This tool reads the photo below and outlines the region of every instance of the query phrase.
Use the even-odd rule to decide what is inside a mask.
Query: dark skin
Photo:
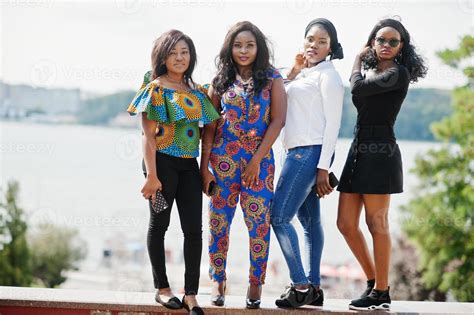
[[[322,27],[315,25],[308,32],[304,41],[304,52],[296,55],[294,64],[287,77],[289,80],[293,80],[301,71],[303,69],[312,67],[321,61],[326,59],[331,52],[330,45],[330,37],[326,30]],[[316,179],[317,177],[316,186],[317,194],[319,198],[324,198],[325,195],[329,195],[334,190],[329,183],[329,172],[325,169],[318,169]]]
[[[349,247],[360,264],[367,278],[376,280],[375,290],[386,290],[388,287],[388,279],[391,249],[391,243],[388,218],[388,211],[390,204],[390,194],[370,194],[340,193],[339,200],[337,225],[344,237]],[[395,58],[403,46],[403,41],[396,47],[392,47],[386,42],[382,45],[375,40],[373,40],[370,47],[368,46],[364,47],[356,57],[353,66],[352,73],[361,71],[362,60],[365,55],[370,49],[374,49],[378,58],[378,68],[374,71],[378,73],[382,72],[389,68],[396,66]],[[374,246],[373,258],[371,257],[366,240],[359,227],[359,220],[363,207],[365,210],[365,219],[373,239],[373,248]],[[384,27],[377,32],[376,38],[381,37],[387,40],[394,39],[401,39],[399,32],[395,29],[390,27]]]
[[[158,122],[147,118],[147,113],[142,113],[142,127],[144,135],[143,140],[143,144],[144,162],[148,171],[146,181],[141,191],[142,194],[145,199],[151,199],[154,203],[156,197],[155,192],[162,189],[162,184],[157,176],[156,165],[156,131],[158,126]],[[184,40],[180,40],[171,51],[165,62],[167,69],[166,74],[155,79],[159,86],[177,90],[189,90],[192,88],[184,82],[184,72],[188,69],[190,59],[189,48],[187,44]],[[157,290],[164,303],[175,296],[170,288],[162,288]],[[186,295],[185,300],[189,307],[199,306],[195,295]]]
[[[248,164],[242,175],[242,186],[249,188],[253,187],[258,183],[260,171],[260,165],[262,160],[269,152],[285,123],[286,117],[287,98],[282,78],[278,78],[273,81],[271,92],[271,107],[270,123],[267,129],[260,145]],[[255,36],[250,31],[243,31],[236,36],[234,42],[232,55],[239,74],[244,80],[249,79],[252,75],[252,66],[257,53],[257,48]],[[217,124],[218,123],[214,122],[205,126],[202,140],[201,171],[204,193],[207,194],[210,181],[215,181],[215,178],[208,169],[210,154]],[[248,295],[249,299],[260,299],[261,293],[261,285],[250,284]],[[220,97],[214,93],[212,86],[209,90],[209,96],[217,110],[220,106]],[[219,292],[219,294],[224,294],[225,282],[217,283],[213,290]]]

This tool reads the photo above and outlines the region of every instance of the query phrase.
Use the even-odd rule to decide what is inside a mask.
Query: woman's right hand
[[[295,58],[295,62],[293,66],[294,69],[298,71],[300,71],[308,66],[308,63],[304,55],[305,54],[301,52],[297,54]]]
[[[143,196],[147,200],[151,198],[153,204],[154,203],[155,203],[156,196],[156,192],[157,190],[161,191],[162,189],[162,184],[158,178],[156,177],[148,177],[147,175],[147,178],[143,187],[141,190],[141,192]]]
[[[216,182],[215,176],[208,170],[210,169],[202,169],[201,171],[202,183],[202,187],[204,194],[206,194],[209,198],[210,196],[208,193],[209,184],[213,181]]]
[[[305,54],[301,52],[297,54],[295,58],[294,64],[291,69],[287,77],[290,80],[294,79],[301,71],[303,69],[307,67],[308,65],[307,61],[304,55]]]

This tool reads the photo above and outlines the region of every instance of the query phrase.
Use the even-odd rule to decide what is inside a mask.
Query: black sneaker
[[[315,306],[323,306],[324,298],[324,294],[322,289],[321,288],[317,289],[315,287],[315,299],[310,303],[308,304]]]
[[[384,310],[389,311],[391,302],[389,291],[390,287],[387,290],[381,291],[374,289],[373,288],[371,292],[368,296],[351,301],[349,305],[349,309],[354,310]]]
[[[315,290],[313,286],[309,286],[308,291],[304,292],[297,291],[293,286],[285,290],[284,296],[279,299],[275,301],[276,306],[284,308],[297,308],[309,304],[316,299]]]
[[[373,280],[367,280],[367,287],[366,289],[360,297],[361,298],[363,298],[369,295],[374,287],[375,287],[375,279],[371,279]]]

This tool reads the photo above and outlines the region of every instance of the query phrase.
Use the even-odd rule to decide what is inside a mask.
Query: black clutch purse
[[[161,213],[164,210],[169,206],[164,197],[162,193],[158,190],[156,192],[156,196],[154,204],[150,198],[151,209],[157,214]]]
[[[339,181],[333,172],[329,173],[329,182],[332,188],[335,188],[339,183]]]

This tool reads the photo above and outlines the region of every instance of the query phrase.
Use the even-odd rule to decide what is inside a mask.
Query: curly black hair
[[[401,42],[403,42],[403,46],[401,50],[401,54],[394,59],[397,64],[405,66],[410,74],[410,82],[417,82],[419,78],[422,78],[426,76],[428,70],[423,57],[416,52],[416,48],[411,42],[411,38],[409,33],[400,21],[392,18],[388,18],[379,21],[372,30],[365,45],[371,48],[372,42],[375,38],[378,31],[385,27],[391,27],[397,30],[400,34],[401,38]],[[378,68],[377,67],[379,61],[375,51],[373,49],[369,49],[368,53],[363,57],[362,62],[363,67],[365,70]]]
[[[212,82],[214,88],[217,95],[223,95],[235,80],[237,72],[232,56],[232,49],[234,41],[237,35],[244,31],[249,31],[256,37],[257,55],[252,67],[252,75],[254,83],[254,93],[258,93],[266,86],[269,81],[268,74],[269,70],[273,69],[271,62],[273,58],[272,52],[270,47],[270,43],[264,34],[253,24],[247,21],[243,21],[237,23],[231,27],[226,36],[219,54],[216,58],[217,73]]]

